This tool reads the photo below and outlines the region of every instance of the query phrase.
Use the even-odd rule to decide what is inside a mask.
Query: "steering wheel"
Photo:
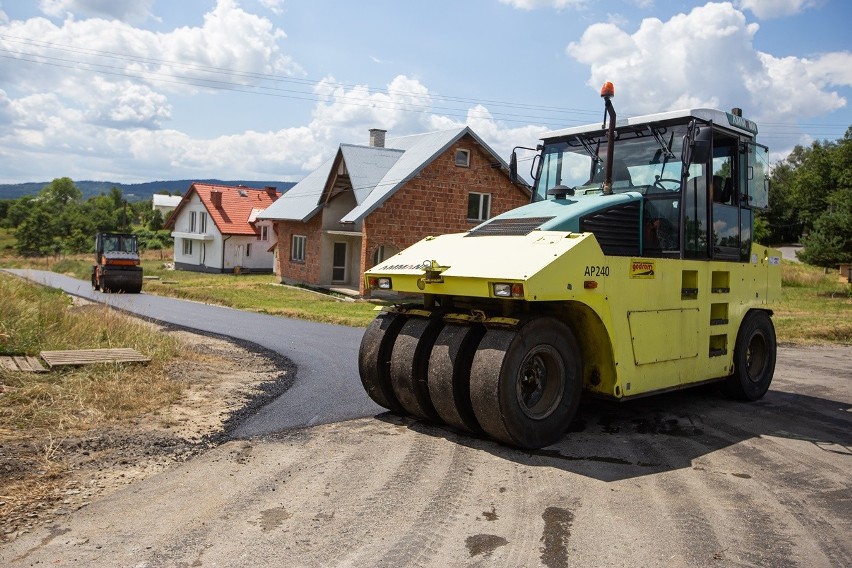
[[[654,181],[653,185],[665,191],[675,191],[680,189],[681,180],[679,180],[668,178],[658,178]],[[676,187],[672,187],[670,188],[663,185],[665,183],[676,184]]]

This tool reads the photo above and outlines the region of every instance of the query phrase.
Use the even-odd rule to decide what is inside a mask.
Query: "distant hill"
[[[203,180],[180,180],[158,181],[130,184],[102,181],[74,181],[75,185],[80,189],[85,200],[102,193],[107,194],[114,187],[120,189],[128,201],[141,201],[151,199],[153,194],[166,191],[173,195],[182,195],[195,182],[234,186],[241,185],[251,188],[263,188],[267,186],[275,186],[278,190],[283,192],[292,187],[296,183],[277,181],[256,181],[236,180],[228,181],[209,179]],[[27,195],[35,195],[46,185],[51,182],[31,182],[16,184],[0,184],[0,199],[14,199]]]

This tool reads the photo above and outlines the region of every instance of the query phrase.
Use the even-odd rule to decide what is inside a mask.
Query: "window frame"
[[[307,236],[303,235],[293,234],[291,238],[291,248],[290,261],[295,262],[304,263],[306,259],[306,250]]]
[[[454,158],[454,162],[455,166],[459,167],[470,168],[471,151],[467,149],[459,148],[455,150]],[[464,155],[464,160],[460,163],[459,157]]]
[[[197,212],[195,211],[190,211],[189,214],[189,231],[187,232],[194,232],[196,231],[197,223]]]
[[[192,239],[188,239],[184,238],[182,246],[183,254],[185,256],[192,256],[193,252],[193,243]]]
[[[472,191],[468,193],[468,205],[466,215],[468,221],[475,222],[482,222],[491,218],[492,193],[476,192]],[[469,215],[471,203],[471,199],[474,195],[478,197],[478,217],[470,217]],[[487,204],[486,211],[483,212],[483,197],[487,197]]]
[[[199,233],[206,234],[208,216],[207,211],[202,211],[204,212],[200,212],[199,219]]]

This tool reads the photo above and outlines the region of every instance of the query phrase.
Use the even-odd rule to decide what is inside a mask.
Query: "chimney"
[[[370,135],[369,142],[370,147],[384,148],[385,144],[385,135],[387,131],[382,129],[378,129],[374,128],[369,130]]]
[[[265,188],[264,188],[266,192],[273,201],[277,199],[278,195],[277,194],[277,187],[275,186],[265,186]]]
[[[222,208],[222,192],[218,190],[212,190],[210,194],[211,201],[215,208]]]

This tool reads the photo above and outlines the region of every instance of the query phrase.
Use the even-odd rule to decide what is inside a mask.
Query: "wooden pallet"
[[[112,349],[92,349],[57,351],[42,351],[40,355],[51,368],[62,366],[78,366],[101,363],[146,362],[150,362],[150,358],[146,357],[134,349],[126,348],[114,348]]]
[[[10,371],[39,372],[45,372],[47,371],[35,357],[25,356],[0,356],[0,368]]]

